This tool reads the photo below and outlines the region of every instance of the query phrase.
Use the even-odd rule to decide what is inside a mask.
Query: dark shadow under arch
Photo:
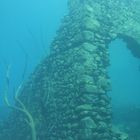
[[[118,37],[119,39],[123,39],[125,43],[126,41],[128,49],[130,49],[133,55],[138,58],[140,59],[140,44],[134,39],[132,37],[121,34],[119,34]]]

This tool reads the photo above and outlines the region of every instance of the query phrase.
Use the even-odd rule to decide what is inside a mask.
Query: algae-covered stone
[[[87,93],[96,93],[98,90],[96,85],[90,84],[85,84],[83,88],[83,91]]]
[[[78,140],[92,140],[93,138],[93,134],[92,129],[81,129],[78,137]]]
[[[103,117],[98,114],[97,114],[95,118],[96,121],[102,121],[103,119]],[[97,109],[97,111],[98,111],[98,110]]]
[[[81,128],[86,129],[95,129],[97,126],[94,120],[92,119],[90,118],[92,117],[86,117],[82,119],[81,122]]]
[[[117,126],[113,126],[112,129],[113,132],[117,135],[118,135],[120,140],[128,140],[128,136],[129,138],[128,134],[120,130]]]
[[[102,40],[103,37],[99,34],[97,33],[96,32],[95,37]]]
[[[86,17],[83,19],[83,27],[84,29],[94,31],[99,29],[100,27],[100,22],[99,24],[98,20],[92,18]]]
[[[98,47],[90,43],[86,42],[84,43],[83,43],[81,47],[85,49],[87,51],[91,53],[95,52],[97,48]]]
[[[117,37],[117,34],[113,32],[109,32],[110,37],[114,39],[115,38]]]
[[[83,63],[89,60],[90,58],[91,60],[91,54],[87,51],[86,51],[81,47],[78,51],[77,53],[76,51],[75,60],[78,62]]]
[[[101,99],[99,102],[99,106],[106,106],[107,102],[106,104],[106,101]]]
[[[91,104],[96,103],[94,102],[98,101],[98,99],[97,94],[91,94],[83,93],[83,94],[80,98],[83,102]]]
[[[83,38],[84,41],[88,41],[93,42],[94,38],[94,33],[90,31],[86,31],[86,30],[82,32]]]
[[[76,107],[76,111],[78,112],[83,111],[90,111],[94,108],[90,105],[88,104],[82,104],[84,105],[80,105]]]
[[[106,114],[107,113],[107,109],[104,107],[100,107],[99,111],[101,112],[99,113]]]
[[[99,123],[98,130],[99,132],[103,132],[107,130],[108,129],[108,125],[104,122],[102,121],[100,122]]]
[[[93,119],[89,117],[86,117],[82,119],[80,123],[80,127],[81,129],[79,134],[79,138],[77,139],[84,140],[92,140],[94,138],[93,135],[93,130],[94,132],[97,126]]]
[[[71,137],[68,137],[67,140],[75,140]]]
[[[111,88],[111,84],[110,80],[103,76],[99,76],[98,84],[99,88],[106,90],[110,90]]]
[[[93,77],[88,75],[84,75],[86,74],[82,75],[81,75],[79,79],[79,82],[82,83],[86,83],[93,84],[94,82]]]
[[[91,112],[90,112],[86,110],[87,111],[81,111],[79,114],[79,118],[83,118],[89,116],[91,116]]]
[[[86,4],[85,6],[85,10],[87,10],[89,12],[93,12],[94,11],[92,7],[90,5]]]

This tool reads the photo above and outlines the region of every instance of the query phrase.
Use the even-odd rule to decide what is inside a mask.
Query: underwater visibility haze
[[[33,0],[20,0],[0,0],[0,81],[0,140],[140,140],[140,48],[140,4],[139,0],[54,0]]]
[[[24,78],[25,81],[36,66],[44,56],[49,54],[49,46],[53,38],[62,18],[65,14],[67,9],[66,0],[62,0],[59,2],[55,0],[47,1],[43,0],[39,1],[35,0],[36,1],[26,1],[28,0],[20,1],[16,0],[12,1],[8,0],[0,0],[0,15],[1,19],[0,28],[0,67],[0,75],[1,79],[0,84],[0,103],[1,111],[7,110],[7,107],[4,106],[3,99],[3,92],[5,88],[5,82],[7,65],[11,65],[10,72],[10,91],[9,98],[13,103],[13,89],[16,88],[23,79],[23,75],[25,67],[26,67]],[[2,113],[0,113],[0,117],[7,117]]]

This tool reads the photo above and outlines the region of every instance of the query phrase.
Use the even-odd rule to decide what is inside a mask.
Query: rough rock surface
[[[109,66],[109,61],[108,44],[114,39],[118,37],[124,39],[128,44],[128,46],[136,57],[140,57],[140,8],[139,10],[140,4],[139,0],[68,0],[69,13],[64,18],[55,38],[51,45],[51,52],[49,56],[42,60],[33,73],[29,78],[28,82],[25,83],[20,98],[34,117],[37,133],[37,140],[105,140],[121,140],[121,136],[112,130],[112,115],[110,101],[110,99],[107,92],[111,90],[110,81],[107,71],[107,67]],[[8,121],[1,131],[0,139],[9,140],[31,140],[30,128],[25,121],[25,116],[17,111],[13,111]]]

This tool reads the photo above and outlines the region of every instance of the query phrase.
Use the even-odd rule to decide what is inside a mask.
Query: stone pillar
[[[114,140],[116,139],[112,132],[111,127],[111,122],[112,116],[111,112],[110,99],[108,95],[108,91],[110,90],[110,82],[109,77],[107,73],[107,68],[109,65],[109,59],[107,45],[108,41],[111,39],[109,36],[107,31],[108,25],[100,22],[96,15],[94,7],[98,9],[99,5],[92,7],[93,2],[89,0],[90,1],[78,0],[70,0],[69,3],[69,13],[64,19],[60,28],[57,33],[57,35],[52,44],[51,49],[51,53],[50,57],[52,57],[50,64],[51,64],[51,73],[52,71],[51,84],[53,89],[50,94],[52,94],[53,98],[46,107],[46,109],[48,112],[48,123],[52,124],[53,127],[48,135],[48,139],[53,140],[57,139],[64,140],[64,139],[71,140]]]

